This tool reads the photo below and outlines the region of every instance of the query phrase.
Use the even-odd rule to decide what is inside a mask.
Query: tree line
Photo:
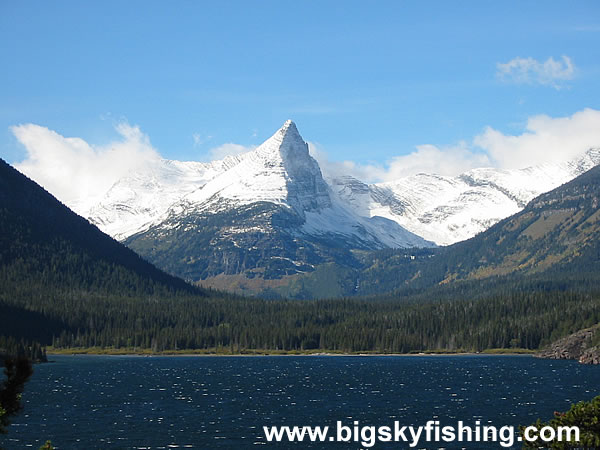
[[[558,283],[519,289],[517,284],[482,291],[458,285],[452,288],[406,297],[391,294],[383,297],[301,301],[252,299],[220,293],[203,296],[119,295],[78,290],[61,290],[38,285],[32,280],[28,287],[0,293],[0,329],[10,329],[14,339],[33,339],[56,348],[87,347],[145,349],[156,351],[191,349],[216,349],[235,353],[251,349],[291,351],[324,350],[347,352],[369,351],[402,353],[431,350],[454,351],[480,351],[492,348],[519,348],[536,349],[574,331],[600,322],[600,293],[590,290],[574,290]]]

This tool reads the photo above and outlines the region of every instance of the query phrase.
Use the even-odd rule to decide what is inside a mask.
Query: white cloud
[[[201,135],[197,133],[195,133],[191,136],[193,137],[194,146],[198,146],[203,144],[204,142],[204,141]]]
[[[443,148],[439,148],[433,145],[421,145],[417,147],[417,151],[407,155],[394,157],[389,163],[389,169],[386,174],[387,179],[396,179],[418,173],[434,173],[440,175],[452,176],[473,168],[490,166],[489,156],[484,153],[478,153],[473,151],[468,148],[466,143],[462,142],[458,145],[453,147]]]
[[[308,141],[309,151],[312,157],[316,159],[324,176],[328,178],[333,178],[345,175],[349,175],[366,182],[379,181],[384,177],[387,171],[383,165],[373,164],[359,164],[352,161],[334,161],[330,160],[326,151],[322,149],[320,145],[316,143]]]
[[[465,142],[453,147],[441,148],[427,144],[417,146],[417,150],[409,154],[393,157],[384,164],[361,164],[350,161],[331,161],[324,150],[317,145],[309,143],[311,154],[319,163],[325,176],[331,178],[343,175],[349,175],[366,182],[373,182],[390,181],[420,173],[432,173],[440,175],[454,176],[473,168],[491,166],[488,154],[474,152],[468,148]]]
[[[387,162],[362,164],[351,161],[332,161],[318,143],[308,142],[310,152],[320,164],[324,175],[331,177],[342,175],[350,175],[367,182],[389,181],[422,172],[453,176],[475,167],[522,168],[533,165],[571,160],[592,147],[600,147],[600,110],[585,109],[570,116],[553,118],[543,114],[529,118],[522,132],[512,135],[490,127],[468,141],[449,146],[419,145],[412,153],[391,157]],[[119,179],[130,171],[142,168],[145,164],[161,157],[138,127],[123,124],[116,126],[121,138],[105,146],[94,146],[79,138],[67,138],[47,128],[32,124],[13,126],[11,130],[27,151],[27,158],[15,166],[70,206],[83,199],[87,205],[95,202]],[[247,152],[255,148],[227,142],[208,151],[205,160],[210,161]]]
[[[520,84],[532,84],[549,85],[559,90],[562,82],[573,79],[575,72],[575,65],[568,56],[563,55],[560,60],[555,60],[552,56],[543,62],[530,57],[526,58],[517,57],[506,63],[497,63],[497,76],[503,80],[510,81]]]
[[[248,152],[257,147],[253,146],[248,147],[241,145],[232,143],[226,143],[219,146],[213,148],[209,150],[205,161],[223,160],[226,156],[233,156]]]
[[[524,132],[519,135],[506,135],[499,131],[489,127],[481,134],[474,138],[473,143],[485,151],[496,166],[503,168],[521,168],[542,163],[564,161],[574,158],[591,147],[600,147],[600,111],[592,109],[584,109],[568,117],[552,118],[546,115],[540,115],[529,118]]]
[[[545,115],[536,116],[529,118],[523,132],[516,135],[505,134],[490,127],[469,142],[462,142],[455,146],[439,147],[432,145],[420,145],[410,154],[393,157],[384,164],[358,164],[351,161],[331,161],[324,150],[314,144],[309,144],[312,154],[319,162],[324,173],[330,177],[346,174],[367,182],[382,181],[390,181],[422,172],[451,176],[455,176],[470,169],[480,167],[493,167],[507,169],[523,168],[538,164],[567,161],[577,157],[590,148],[600,146],[600,110],[585,109],[567,117],[552,118]]]
[[[77,201],[92,202],[107,191],[118,179],[135,169],[160,156],[150,143],[148,137],[141,132],[139,127],[121,123],[115,127],[121,138],[105,146],[93,146],[79,138],[67,138],[45,127],[33,124],[26,124],[11,127],[11,131],[27,151],[27,159],[15,165],[19,170],[37,182],[59,199],[67,204],[72,205]]]
[[[209,135],[205,136],[199,133],[193,133],[192,137],[194,143],[194,147],[196,147],[200,146],[209,141],[213,138]]]

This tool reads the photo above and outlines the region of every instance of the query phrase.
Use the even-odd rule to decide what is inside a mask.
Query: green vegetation
[[[275,282],[267,293],[275,300],[249,298],[196,288],[155,268],[130,250],[108,237],[0,160],[0,359],[5,359],[6,379],[0,387],[0,432],[5,432],[10,418],[20,410],[20,394],[31,373],[31,360],[44,361],[46,345],[55,353],[232,355],[342,353],[358,354],[439,353],[481,352],[488,353],[529,353],[571,333],[600,323],[600,255],[597,206],[600,169],[534,201],[521,215],[513,216],[472,240],[441,250],[344,251],[338,255],[325,254],[317,241],[305,248],[287,236],[290,251],[317,270],[294,279],[287,289],[298,299],[320,293],[343,298],[302,301],[275,299],[284,292]],[[257,254],[236,254],[227,264],[240,264],[247,276],[273,280],[295,273],[286,261],[258,248]],[[588,404],[579,404],[551,421],[549,425],[578,424],[583,428],[582,446],[600,446],[598,426],[600,396]],[[210,275],[219,274],[221,261],[199,251],[197,261],[183,261],[192,272]],[[149,244],[148,250],[163,258],[169,259],[160,247]],[[265,249],[273,244],[272,236],[262,236]],[[285,220],[276,211],[268,220]],[[598,346],[599,332],[591,342]],[[367,293],[372,297],[348,297]],[[241,272],[232,266],[232,274]],[[49,441],[42,448],[51,449]]]
[[[18,340],[12,336],[0,336],[0,356],[5,355],[9,355],[13,357],[19,358],[23,357],[28,359],[33,362],[45,362],[47,361],[45,348],[37,341],[32,341],[25,339]],[[1,324],[4,321],[0,321]]]
[[[302,217],[284,207],[267,202],[257,202],[233,210],[216,214],[190,213],[183,218],[172,219],[167,229],[153,228],[127,238],[126,244],[148,260],[167,271],[188,280],[197,281],[221,274],[230,275],[243,274],[249,279],[260,278],[266,280],[280,279],[285,276],[312,271],[314,266],[329,262],[334,262],[350,267],[357,264],[346,243],[338,245],[325,239],[311,238],[299,239],[293,230],[302,225]],[[240,224],[251,224],[252,231],[236,234],[234,239],[228,230]]]
[[[455,351],[480,351],[493,348],[536,349],[574,331],[600,322],[600,295],[557,290],[541,292],[498,291],[491,297],[465,301],[457,295],[446,294],[448,298],[423,302],[401,302],[394,298],[299,301],[285,300],[272,301],[221,295],[213,297],[148,297],[100,295],[96,293],[73,293],[47,289],[8,294],[4,289],[0,297],[12,315],[1,315],[0,322],[22,323],[24,328],[14,329],[20,338],[35,338],[54,349],[75,348],[149,349],[156,352],[186,349],[197,350],[214,349],[218,352],[239,353],[247,350],[320,351],[400,353],[430,350]],[[27,324],[32,313],[47,319],[48,326],[40,330],[32,330]]]
[[[490,348],[492,349],[487,349],[482,352],[482,353],[487,354],[531,354],[535,353],[535,351],[531,349],[517,348]]]
[[[596,167],[568,183],[535,199],[522,211],[501,221],[486,231],[471,239],[448,247],[436,249],[389,249],[372,252],[353,252],[356,261],[353,267],[339,263],[336,272],[328,271],[325,279],[319,270],[297,276],[289,287],[278,287],[278,293],[298,298],[319,297],[323,289],[319,283],[325,280],[344,295],[381,295],[394,291],[400,295],[409,296],[422,290],[459,281],[496,284],[500,281],[509,285],[527,279],[559,280],[572,281],[576,277],[583,282],[597,281],[600,270],[600,213],[597,208],[600,201],[600,167]]]
[[[502,278],[509,283],[515,278],[543,276],[548,279],[585,272],[593,276],[600,271],[600,213],[597,208],[600,198],[600,166],[568,183],[535,199],[520,212],[503,220],[480,235],[448,247],[435,249],[387,249],[374,251],[358,248],[348,250],[349,242],[336,244],[327,237],[300,239],[289,231],[298,225],[298,218],[272,204],[258,203],[230,212],[217,215],[189,215],[181,222],[173,222],[170,229],[152,229],[128,239],[127,244],[158,266],[181,277],[209,286],[267,298],[293,298],[300,299],[379,295],[395,291],[405,295],[441,284],[451,284],[457,281],[487,282]],[[226,230],[241,223],[256,224],[256,231],[238,234],[234,242]]]
[[[22,409],[21,400],[21,396],[26,382],[33,373],[31,363],[26,357],[15,357],[3,357],[4,371],[6,378],[0,385],[0,433],[5,434],[10,421],[10,417],[15,415]]]
[[[124,295],[176,295],[181,292],[200,295],[202,291],[154,267],[131,250],[120,244],[71,211],[40,187],[0,159],[0,258],[1,276],[0,283],[7,284],[5,291],[17,292],[29,288],[28,283],[33,280],[36,286],[43,290],[46,285],[52,290],[63,288],[73,294],[77,292],[120,293]]]
[[[542,422],[539,418],[534,425],[538,431],[538,436],[540,428],[548,426],[558,431],[559,427],[571,426],[575,426],[579,427],[580,433],[580,437],[579,441],[560,442],[557,440],[545,443],[540,440],[530,442],[524,441],[524,448],[576,449],[574,448],[591,449],[600,447],[600,395],[588,402],[580,402],[572,406],[567,412],[563,413],[555,412],[555,417],[548,422]],[[521,434],[523,437],[524,427],[521,427]]]

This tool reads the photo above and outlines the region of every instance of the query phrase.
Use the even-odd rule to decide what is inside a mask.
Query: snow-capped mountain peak
[[[189,204],[194,204],[198,208],[220,208],[229,203],[245,205],[262,201],[292,207],[299,215],[304,216],[305,212],[329,207],[331,203],[327,185],[323,179],[318,163],[309,155],[308,146],[301,137],[294,123],[288,120],[276,133],[254,150],[240,156],[238,163],[214,177],[203,186],[186,196],[184,200]]]
[[[298,232],[313,235],[339,234],[366,247],[429,245],[431,241],[443,245],[472,237],[503,218],[520,210],[534,197],[552,189],[600,163],[600,148],[593,148],[571,161],[544,164],[519,170],[503,170],[492,168],[473,169],[456,177],[421,174],[384,183],[367,184],[346,175],[325,181],[316,160],[310,156],[307,145],[293,121],[288,120],[272,136],[252,151],[209,163],[160,160],[151,162],[142,170],[121,179],[105,194],[101,202],[85,209],[75,209],[114,237],[122,240],[165,222],[189,213],[216,214],[259,203],[275,205],[293,213],[302,224]]]
[[[281,128],[262,144],[253,151],[247,154],[247,158],[258,161],[268,169],[276,169],[280,166],[282,175],[294,178],[307,175],[307,171],[313,172],[313,175],[322,177],[320,174],[320,169],[317,163],[309,154],[308,145],[301,137],[294,122],[287,120]]]
[[[266,156],[275,153],[279,153],[282,158],[291,158],[295,159],[308,157],[308,147],[302,138],[295,124],[292,120],[287,120],[279,130],[278,130],[257,149],[258,151]]]
[[[210,163],[185,162],[160,160],[118,181],[105,195],[102,201],[85,212],[91,221],[116,238],[123,240],[156,227],[177,227],[189,217],[205,217],[231,213],[236,210],[252,208],[256,205],[266,205],[286,211],[296,218],[293,233],[299,236],[336,236],[338,241],[349,247],[372,248],[416,246],[428,246],[433,244],[405,230],[394,221],[357,215],[348,204],[339,201],[324,179],[317,161],[310,156],[307,143],[303,140],[294,122],[289,120],[265,142],[253,150],[243,154]],[[229,231],[235,234],[250,228],[266,233],[271,232],[263,217],[254,224],[241,222],[238,230]]]

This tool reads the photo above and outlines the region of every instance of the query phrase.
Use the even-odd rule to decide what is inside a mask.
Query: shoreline
[[[376,356],[374,357],[448,356],[534,356],[537,351],[525,349],[489,349],[481,352],[461,351],[452,352],[448,351],[428,351],[408,353],[353,352],[319,351],[287,351],[265,350],[249,350],[238,352],[228,352],[212,350],[187,350],[154,352],[145,350],[125,349],[75,348],[61,349],[47,348],[47,356],[63,355],[68,356],[129,356],[152,357],[240,357],[277,356],[318,356],[337,357],[342,356],[363,357]]]

